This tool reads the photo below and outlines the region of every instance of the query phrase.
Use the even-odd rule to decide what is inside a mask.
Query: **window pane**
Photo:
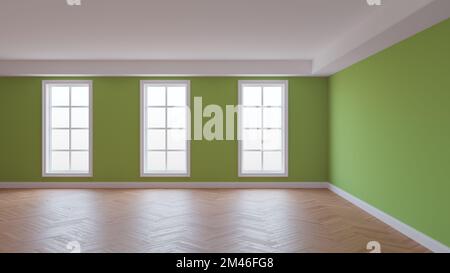
[[[261,87],[257,87],[245,86],[243,88],[242,98],[243,100],[242,104],[245,106],[260,106],[262,102],[261,99]]]
[[[165,109],[163,108],[147,108],[147,124],[149,128],[165,128]]]
[[[43,161],[45,171],[49,174],[63,175],[78,174],[85,174],[89,171],[90,153],[90,132],[89,128],[90,122],[90,85],[77,81],[72,82],[54,81],[49,81],[43,88],[49,92],[44,92],[45,95],[44,102],[49,102],[46,106],[45,112],[49,114],[44,116],[43,124],[46,129],[45,136],[45,157]],[[72,129],[74,128],[84,128],[82,129]]]
[[[69,106],[69,87],[59,87],[53,86],[55,87],[51,87],[51,106]]]
[[[89,87],[87,86],[78,86],[76,87],[72,87],[71,90],[71,105],[74,106],[88,106],[89,104]]]
[[[69,109],[67,108],[52,108],[51,111],[51,124],[52,128],[68,128],[69,126]]]
[[[279,81],[244,81],[240,87],[240,95],[243,105],[241,106],[239,127],[241,134],[240,157],[240,174],[269,175],[284,175],[287,163],[285,163],[285,129],[285,108],[286,98],[285,84]]]
[[[261,130],[243,130],[242,142],[243,146],[242,148],[245,150],[252,149],[261,149]]]
[[[268,106],[281,106],[282,104],[282,87],[280,86],[272,87],[264,87],[263,92],[263,105]]]
[[[170,129],[167,131],[168,135],[168,139],[167,148],[170,149],[180,149],[185,150],[186,148],[186,130],[182,129]]]
[[[150,149],[165,149],[166,145],[165,144],[165,130],[148,130],[147,133],[147,148]]]
[[[167,118],[168,124],[168,128],[185,128],[186,126],[186,112],[187,112],[185,107],[181,107],[183,108],[168,108],[167,111],[168,116]]]
[[[147,165],[146,167],[147,171],[154,172],[161,171],[165,171],[165,152],[154,151],[151,151],[147,152]]]
[[[264,128],[281,128],[282,126],[282,112],[281,108],[264,108],[263,113],[264,125],[263,123]]]
[[[282,134],[281,130],[275,129],[271,130],[264,130],[263,135],[264,141],[263,143],[264,149],[281,149],[282,147]]]
[[[242,124],[244,128],[260,128],[261,126],[261,108],[252,108],[244,107],[242,110]]]
[[[51,141],[51,149],[55,150],[62,149],[69,149],[69,130],[52,130]]]
[[[51,152],[51,171],[68,171],[69,169],[69,152]]]
[[[182,86],[176,87],[168,87],[167,90],[167,105],[170,106],[182,106],[186,105],[186,87]]]
[[[163,86],[148,86],[147,89],[147,106],[163,106],[166,104],[165,100],[165,87]]]
[[[283,163],[282,156],[282,152],[264,152],[263,154],[263,158],[264,164],[263,169],[267,171],[271,171],[282,172],[283,170],[282,161]]]
[[[89,126],[89,109],[87,108],[72,108],[71,111],[71,127],[74,128],[88,128]]]
[[[188,111],[187,104],[189,99],[187,95],[188,91],[188,85],[172,81],[162,82],[142,81],[145,86],[145,92],[146,100],[143,114],[145,115],[144,126],[146,126],[145,137],[146,142],[143,160],[143,175],[147,174],[150,175],[186,173],[187,167],[186,168],[187,140]],[[153,86],[155,84],[160,86]]]
[[[75,151],[77,152],[71,152],[71,170],[73,171],[84,172],[88,172],[89,170],[89,153],[87,152],[81,152]]]
[[[167,170],[172,171],[186,171],[186,152],[167,152]]]
[[[89,130],[71,130],[71,149],[89,149]]]
[[[261,152],[248,152],[244,151],[242,154],[242,169],[244,172],[255,171],[260,171],[262,167],[261,164],[262,164],[261,160]]]

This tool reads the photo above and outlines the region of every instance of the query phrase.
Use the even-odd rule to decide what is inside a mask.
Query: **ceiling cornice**
[[[329,76],[409,37],[450,17],[450,0],[411,0],[409,5],[403,5],[399,2],[392,2],[391,6],[380,13],[350,30],[312,60],[182,60],[178,61],[170,60],[131,60],[127,61],[63,60],[16,60],[0,60],[0,76],[132,76],[270,76]]]
[[[450,0],[411,0],[409,6],[399,2],[393,2],[391,7],[378,16],[373,17],[351,30],[328,48],[313,61],[313,69],[312,74],[319,75],[331,75],[356,63],[428,28],[450,17]]]

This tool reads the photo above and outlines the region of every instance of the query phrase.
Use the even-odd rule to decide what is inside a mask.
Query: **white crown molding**
[[[389,9],[381,10],[379,15],[370,18],[362,24],[357,26],[328,47],[324,52],[314,59],[312,75],[331,75],[340,71],[360,61],[397,43],[422,31],[450,17],[450,0],[411,0],[409,4],[405,6],[404,2],[399,2],[391,1]]]
[[[371,205],[347,192],[336,186],[332,184],[329,184],[329,189],[341,197],[345,199],[354,205],[360,208],[376,218],[400,232],[410,238],[432,251],[438,253],[450,253],[450,248],[447,246],[423,233],[404,223],[384,212]]]
[[[239,60],[195,61],[174,61],[170,60],[164,61],[94,61],[90,60],[80,61],[0,61],[0,76],[178,76],[228,76],[245,75],[252,76],[256,75],[261,76],[277,76],[281,75],[288,76],[306,76],[311,75],[312,67],[312,61],[308,60],[255,60],[243,61]]]

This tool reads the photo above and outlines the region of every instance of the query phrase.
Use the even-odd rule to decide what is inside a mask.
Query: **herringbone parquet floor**
[[[70,252],[66,248],[68,241],[78,241],[82,252],[368,252],[365,245],[370,241],[380,241],[382,252],[425,252],[429,251],[326,189],[288,189],[284,190],[258,189],[223,189],[165,190],[143,189],[125,190],[121,189],[99,190],[0,190],[0,252]]]

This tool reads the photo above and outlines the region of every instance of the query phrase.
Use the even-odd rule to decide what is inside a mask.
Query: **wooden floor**
[[[369,241],[380,241],[382,252],[427,252],[429,251],[326,189],[250,190],[246,189],[148,190],[139,189],[131,190],[114,189],[108,190],[0,190],[0,252],[70,252],[66,248],[68,241],[78,241],[82,252],[368,252],[365,247]]]

